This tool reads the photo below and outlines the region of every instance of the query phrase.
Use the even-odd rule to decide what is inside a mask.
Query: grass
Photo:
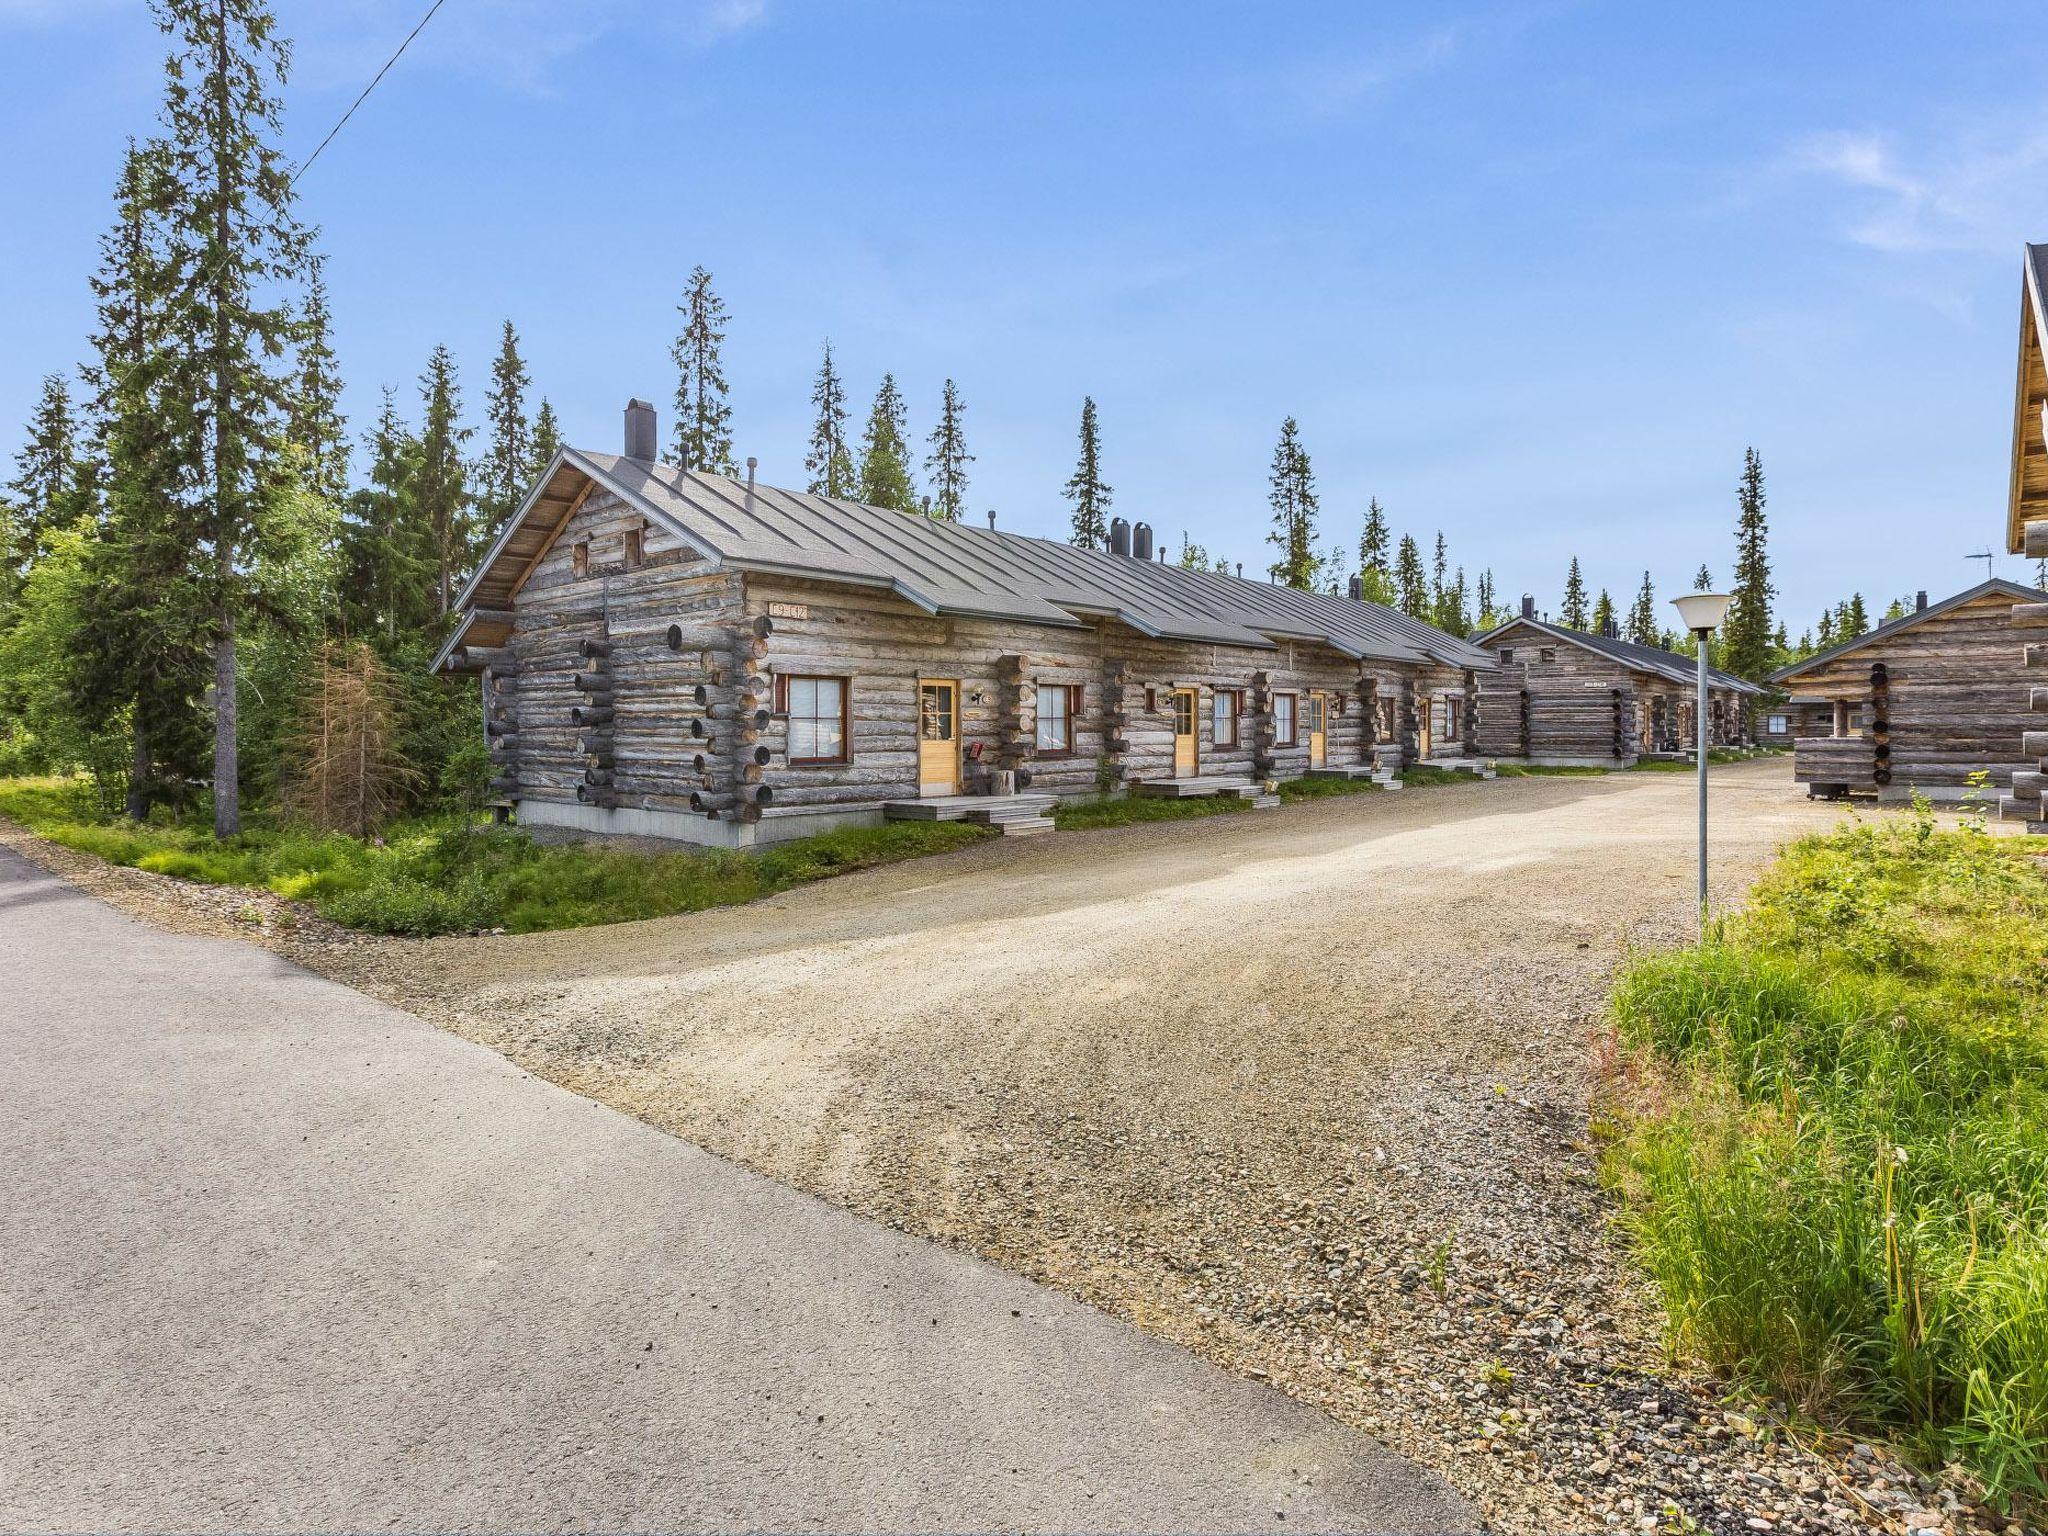
[[[1333,776],[1319,777],[1312,776],[1283,781],[1279,783],[1278,793],[1284,804],[1305,800],[1379,792],[1381,787],[1368,779],[1356,779]]]
[[[1063,802],[1052,812],[1057,828],[1063,831],[1125,826],[1133,824],[1188,819],[1250,811],[1250,803],[1229,795],[1197,798],[1105,797]]]
[[[1941,832],[1923,804],[1912,816],[1859,825],[1792,845],[1743,910],[1700,947],[1640,961],[1622,976],[1613,1001],[1619,1046],[1606,1165],[1623,1193],[1631,1237],[1662,1293],[1676,1347],[1844,1429],[1895,1435],[1930,1461],[1960,1458],[1999,1496],[2037,1506],[2048,1493],[2048,872],[2021,840],[1995,839],[1974,828]]]
[[[896,823],[835,831],[746,851],[705,849],[647,854],[591,843],[544,845],[517,829],[484,827],[462,817],[409,823],[371,842],[260,823],[218,844],[206,829],[102,821],[83,782],[57,779],[0,780],[0,812],[56,843],[116,863],[203,884],[259,887],[304,902],[328,920],[364,931],[421,935],[494,928],[528,932],[648,918],[742,903],[821,878],[949,849],[993,835],[986,829],[959,823]]]
[[[1563,766],[1512,764],[1497,764],[1495,770],[1496,776],[1502,778],[1513,778],[1537,776],[1604,776],[1612,770],[1601,767],[1581,765]]]
[[[1404,768],[1396,775],[1405,787],[1426,787],[1471,781],[1470,775],[1428,764],[1416,764]]]

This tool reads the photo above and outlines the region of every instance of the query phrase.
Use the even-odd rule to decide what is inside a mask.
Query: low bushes
[[[1662,1291],[1676,1346],[1847,1428],[1898,1433],[1930,1456],[1966,1459],[1998,1494],[2037,1499],[2048,1493],[2048,877],[2024,840],[1994,839],[1977,829],[1939,831],[1924,808],[1913,816],[1808,839],[1792,846],[1743,911],[1703,946],[1638,962],[1620,981],[1613,1004],[1623,1055],[1614,1085],[1609,1160],[1638,1250]]]
[[[460,817],[407,823],[371,841],[252,822],[243,835],[218,843],[202,828],[100,821],[83,780],[0,780],[0,812],[59,844],[106,860],[199,883],[261,887],[309,904],[330,921],[365,931],[422,935],[501,927],[517,932],[602,924],[740,903],[831,875],[960,846],[992,834],[961,823],[899,823],[835,831],[749,851],[691,849],[649,854],[596,844],[543,845],[517,829],[490,828]]]

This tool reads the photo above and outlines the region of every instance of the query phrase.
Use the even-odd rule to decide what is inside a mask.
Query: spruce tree
[[[1482,630],[1489,630],[1495,627],[1497,622],[1497,598],[1495,581],[1491,568],[1486,568],[1480,575],[1477,586],[1476,598],[1478,611],[1477,621]]]
[[[2037,561],[2036,570],[2034,574],[2035,585],[2037,590],[2048,591],[2048,557]]]
[[[1654,590],[1650,573],[1646,569],[1642,582],[1630,611],[1627,633],[1627,638],[1635,643],[1653,647],[1657,642],[1659,630],[1656,612]]]
[[[1362,593],[1365,600],[1392,607],[1399,600],[1392,577],[1390,536],[1384,510],[1374,496],[1369,501],[1359,546],[1359,565]]]
[[[429,535],[435,570],[436,616],[446,615],[451,609],[455,579],[469,568],[475,535],[474,496],[462,451],[474,432],[462,423],[460,390],[453,358],[446,345],[436,345],[419,380],[423,405],[419,462],[414,478],[414,498],[417,514]]]
[[[330,504],[338,507],[347,493],[350,460],[345,419],[338,408],[342,385],[331,339],[331,315],[324,277],[324,258],[316,255],[308,260],[306,300],[299,324],[297,351],[298,371],[287,409],[287,436],[302,457],[302,474],[307,488]]]
[[[1603,587],[1599,592],[1593,608],[1591,624],[1593,633],[1604,636],[1608,635],[1617,625],[1617,611],[1608,591]]]
[[[1394,581],[1398,604],[1402,612],[1413,618],[1427,621],[1429,600],[1424,568],[1418,547],[1412,537],[1404,534],[1399,541],[1394,570]]]
[[[476,499],[480,525],[486,530],[498,528],[523,499],[535,472],[533,432],[526,415],[525,399],[531,380],[519,350],[517,332],[508,318],[502,324],[500,349],[492,365],[491,380],[485,399],[489,439],[478,469]]]
[[[1587,630],[1590,619],[1587,597],[1578,559],[1575,555],[1571,560],[1560,613],[1560,622],[1566,627],[1582,631]]]
[[[1290,416],[1284,420],[1269,468],[1269,504],[1272,509],[1272,527],[1266,541],[1280,549],[1279,557],[1268,570],[1282,584],[1301,590],[1314,590],[1322,563],[1314,551],[1318,505],[1310,459],[1300,441],[1296,420]]]
[[[1712,590],[1713,584],[1713,578],[1707,565],[1703,563],[1699,568],[1694,579],[1693,591],[1704,592]]]
[[[1836,635],[1835,612],[1828,609],[1821,614],[1817,627],[1818,648],[1824,650],[1829,648],[1835,643]]]
[[[1443,621],[1439,626],[1456,637],[1465,638],[1473,634],[1473,621],[1470,604],[1471,598],[1463,566],[1457,568],[1453,582],[1448,589],[1448,596]]]
[[[1448,566],[1446,538],[1439,529],[1436,534],[1431,570],[1431,599],[1434,623],[1440,628],[1449,628],[1445,621],[1448,614],[1448,597],[1447,578]]]
[[[924,464],[933,488],[933,515],[944,520],[958,522],[962,516],[968,479],[966,466],[973,461],[973,455],[967,451],[964,436],[964,406],[954,380],[948,378],[944,383],[939,421],[929,439],[931,451]]]
[[[1769,669],[1772,597],[1776,594],[1770,580],[1764,486],[1760,457],[1752,446],[1747,449],[1738,488],[1738,516],[1732,604],[1723,631],[1722,664],[1729,671],[1751,681],[1762,681]]]
[[[685,317],[682,330],[670,349],[678,370],[672,456],[678,467],[727,476],[736,475],[727,382],[722,370],[721,351],[728,311],[711,287],[711,274],[701,264],[693,268],[679,313]]]
[[[279,427],[292,399],[292,381],[283,363],[298,324],[280,284],[300,276],[306,240],[293,215],[289,166],[276,147],[289,52],[265,0],[153,0],[158,25],[172,40],[162,118],[170,150],[164,233],[180,274],[167,317],[174,377],[166,379],[166,396],[192,402],[194,432],[184,454],[203,509],[200,562],[190,594],[210,615],[215,667],[214,827],[218,837],[232,836],[240,827],[237,636],[257,596],[252,576],[266,542],[276,534]]]
[[[550,401],[544,395],[535,416],[531,436],[530,455],[525,479],[529,484],[536,479],[551,461],[562,445],[558,421]]]
[[[866,504],[914,514],[921,510],[910,470],[906,413],[901,394],[891,373],[885,373],[877,390],[863,436],[858,499]]]
[[[367,484],[350,497],[343,529],[343,610],[349,631],[375,637],[383,653],[391,656],[402,638],[431,630],[439,616],[435,535],[421,515],[418,495],[424,447],[399,416],[393,390],[386,388],[376,425],[365,441],[369,465]]]
[[[1865,601],[1861,592],[1855,592],[1845,606],[1843,618],[1846,631],[1842,638],[1854,638],[1867,632],[1870,627]]]
[[[816,413],[804,465],[809,475],[808,492],[834,498],[848,498],[856,494],[858,482],[846,437],[847,413],[844,386],[834,367],[831,346],[828,340],[810,400]]]
[[[78,512],[77,494],[81,465],[69,385],[64,375],[52,373],[43,379],[41,395],[30,423],[27,440],[15,457],[15,473],[5,489],[13,514],[13,544],[6,557],[17,574],[24,575],[48,550],[50,538]]]
[[[1113,489],[1102,479],[1097,408],[1092,397],[1085,397],[1081,413],[1079,431],[1079,450],[1076,468],[1065,484],[1063,495],[1073,506],[1069,542],[1079,547],[1099,550],[1107,547],[1109,518]]]

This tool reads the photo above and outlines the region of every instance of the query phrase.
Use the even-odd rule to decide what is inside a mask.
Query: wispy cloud
[[[1299,114],[1316,119],[1338,119],[1379,101],[1404,82],[1441,68],[1459,53],[1467,37],[1465,28],[1455,23],[1436,27],[1413,37],[1399,39],[1361,55],[1308,62],[1286,71],[1276,83],[1283,100]]]
[[[2048,132],[2035,127],[2037,116],[2024,129],[1965,134],[1944,143],[1905,143],[1892,133],[1838,130],[1812,135],[1791,146],[1782,168],[1792,177],[1834,185],[1843,196],[1836,216],[1842,237],[1859,246],[1894,254],[1969,251],[2010,251],[2020,225],[2044,212],[2043,178],[2048,169]]]

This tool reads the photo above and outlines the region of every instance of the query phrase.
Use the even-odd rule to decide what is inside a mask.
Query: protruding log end
[[[2022,549],[2025,557],[2032,559],[2048,559],[2048,519],[2036,519],[2023,524]]]

